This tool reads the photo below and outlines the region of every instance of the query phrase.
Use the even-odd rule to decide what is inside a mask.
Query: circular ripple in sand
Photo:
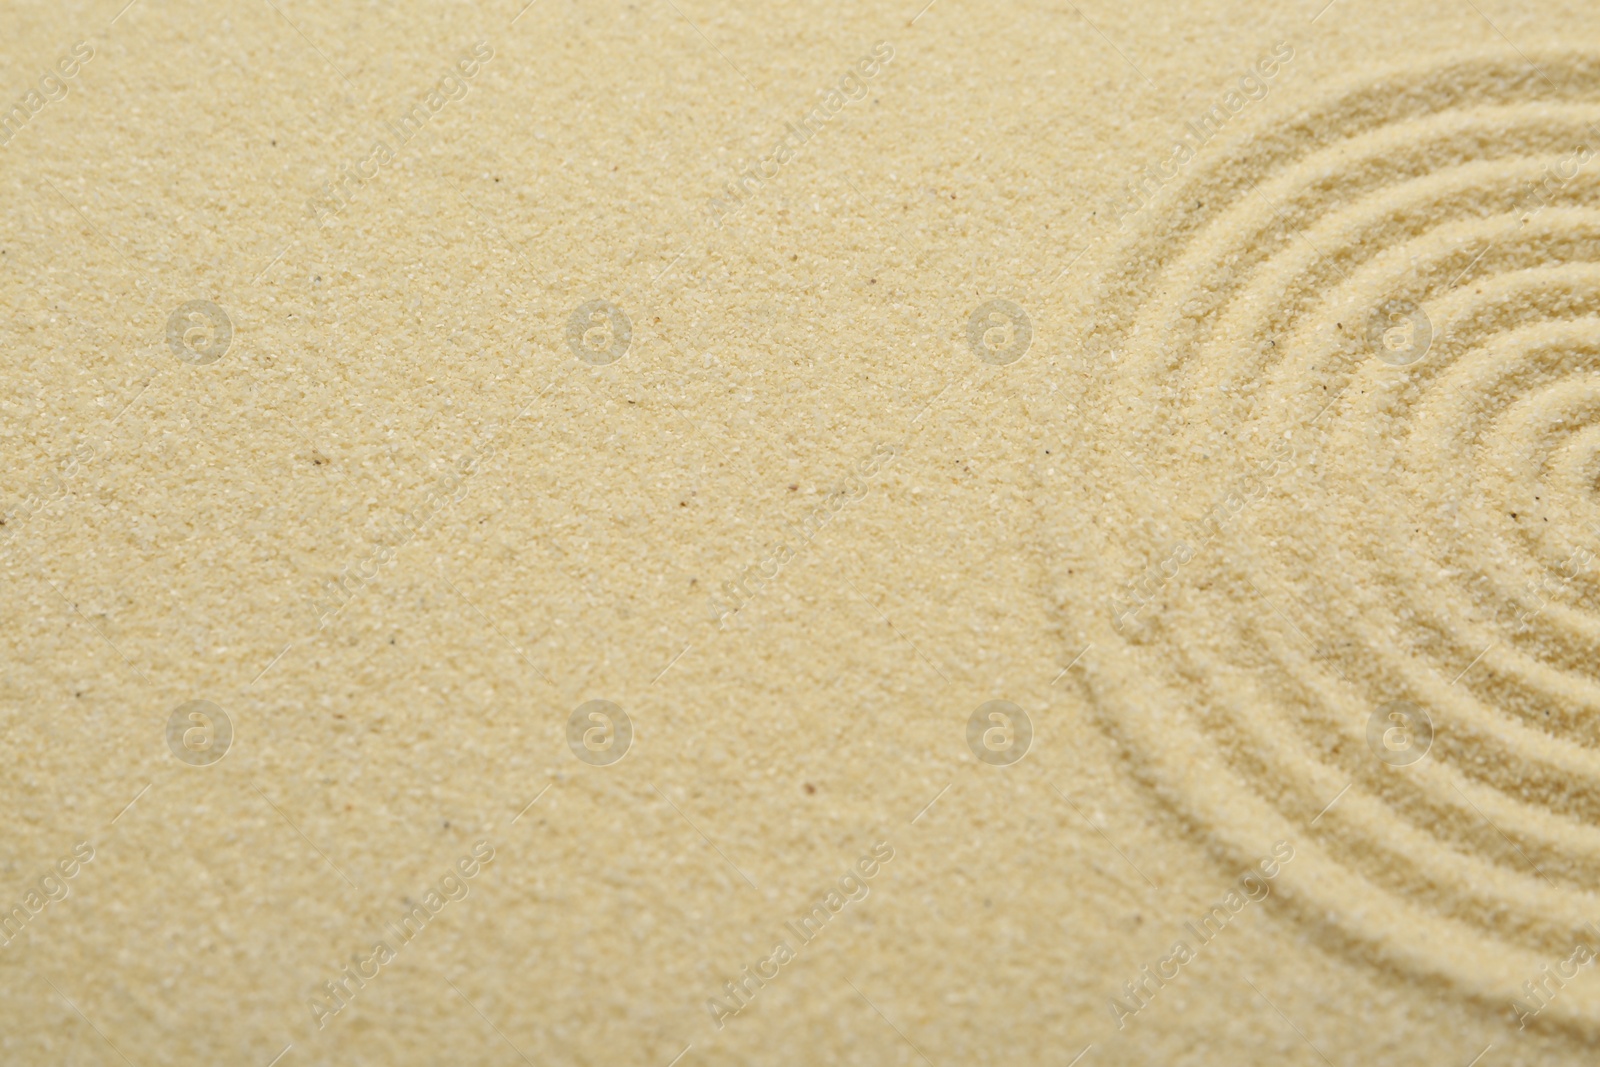
[[[1246,860],[1286,837],[1299,852],[1281,880],[1286,897],[1325,937],[1403,970],[1505,1005],[1544,964],[1567,958],[1579,923],[1600,918],[1600,620],[1600,60],[1581,56],[1540,57],[1544,78],[1518,56],[1471,59],[1363,84],[1227,145],[1212,144],[1163,197],[1127,223],[1129,238],[1105,284],[1089,346],[1086,445],[1096,503],[1088,521],[1101,560],[1086,590],[1080,569],[1067,604],[1097,648],[1087,667],[1097,706],[1153,784],[1201,829]],[[1435,730],[1426,758],[1409,764],[1376,758],[1366,734],[1373,711],[1398,701],[1424,710]],[[1540,1017],[1574,1025],[1600,1019],[1600,979],[1573,983]]]

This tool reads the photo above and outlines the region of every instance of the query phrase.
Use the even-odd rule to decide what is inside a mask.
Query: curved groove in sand
[[[1101,454],[1086,458],[1104,495],[1111,563],[1072,595],[1106,654],[1085,669],[1096,702],[1147,780],[1191,820],[1243,857],[1284,836],[1302,849],[1287,883],[1297,912],[1332,939],[1416,976],[1504,1005],[1538,967],[1566,953],[1575,927],[1600,915],[1600,681],[1600,57],[1538,56],[1549,83],[1515,56],[1470,57],[1433,70],[1381,76],[1275,120],[1219,150],[1140,216],[1101,283],[1087,393]],[[1425,708],[1437,733],[1426,760],[1404,768],[1379,762],[1365,740],[1368,716],[1394,699]],[[1160,581],[1134,621],[1116,613],[1128,587],[1181,541],[1194,557]],[[1600,989],[1574,985],[1546,1014],[1566,1026],[1600,1030]],[[1581,143],[1597,154],[1575,174],[1548,183],[1551,168]],[[1272,449],[1293,448],[1287,469],[1252,477]],[[1245,501],[1228,523],[1207,522],[1229,498]],[[1348,783],[1350,791],[1326,816],[1318,813]]]

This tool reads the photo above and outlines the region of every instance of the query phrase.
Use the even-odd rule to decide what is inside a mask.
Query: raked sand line
[[[1494,54],[1368,80],[1297,110],[1284,93],[1128,222],[1126,241],[1104,279],[1085,362],[1096,516],[1100,568],[1066,582],[1065,608],[1099,653],[1085,671],[1100,716],[1125,744],[1141,774],[1199,828],[1242,858],[1286,837],[1301,851],[1285,885],[1299,915],[1327,941],[1505,1009],[1542,966],[1568,957],[1577,927],[1600,913],[1600,611],[1600,56]],[[1538,1022],[1600,1031],[1600,980],[1563,989]]]

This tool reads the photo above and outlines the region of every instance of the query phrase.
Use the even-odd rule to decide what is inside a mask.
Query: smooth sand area
[[[344,3],[25,0],[5,9],[0,92],[0,647],[0,1063],[22,1065],[770,1065],[1586,1064],[1600,1038],[1600,197],[1600,8],[1575,1],[716,3],[699,0]]]

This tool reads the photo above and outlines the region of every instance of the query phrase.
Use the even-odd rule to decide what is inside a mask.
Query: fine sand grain
[[[0,354],[0,696],[8,831],[0,845],[0,1064],[53,1064],[775,1064],[1588,1064],[1600,1039],[1600,655],[1600,13],[1587,3],[1402,0],[718,5],[707,3],[51,3],[10,4],[0,47]]]

